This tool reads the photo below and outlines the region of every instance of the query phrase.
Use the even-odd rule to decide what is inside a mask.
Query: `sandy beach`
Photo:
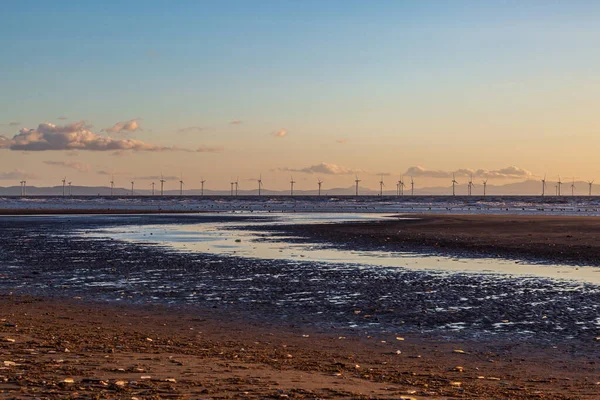
[[[0,396],[4,398],[61,398],[65,396],[83,398],[320,398],[429,399],[463,398],[474,399],[506,398],[515,399],[594,399],[598,394],[597,344],[575,348],[566,344],[541,348],[525,342],[491,342],[486,343],[451,341],[417,335],[344,336],[332,331],[325,334],[294,326],[272,326],[249,323],[243,316],[212,310],[174,311],[167,307],[148,307],[100,304],[78,299],[45,299],[20,296],[1,295],[0,353],[3,363],[0,367]]]
[[[588,288],[575,296],[554,288],[549,282],[525,282],[521,288],[511,281],[495,283],[464,275],[443,277],[409,272],[383,278],[361,269],[325,270],[318,266],[261,262],[183,253],[111,240],[68,237],[69,232],[129,222],[97,218],[93,220],[37,217],[34,225],[26,218],[9,217],[0,221],[0,264],[27,266],[0,273],[0,357],[0,398],[241,398],[504,399],[596,399],[600,394],[599,342],[594,320],[597,291]],[[273,233],[293,233],[336,246],[363,249],[388,247],[467,255],[514,256],[587,263],[600,251],[600,223],[593,218],[486,216],[418,216],[413,220],[273,227]],[[279,306],[288,291],[327,293],[341,287],[341,292],[362,292],[361,297],[338,306],[318,299],[310,303]],[[108,283],[149,278],[147,272],[162,265],[171,266],[155,282],[112,289]],[[186,302],[186,288],[178,295],[175,288],[206,286],[193,303]],[[105,280],[70,283],[80,270],[86,276],[93,272]],[[451,307],[461,296],[471,298],[462,310]],[[190,217],[176,215],[164,218],[170,223],[180,223]],[[443,328],[459,322],[468,324],[462,332]],[[156,216],[141,216],[137,223],[156,223]],[[169,281],[169,288],[156,291],[156,286]],[[520,333],[525,325],[530,333]]]

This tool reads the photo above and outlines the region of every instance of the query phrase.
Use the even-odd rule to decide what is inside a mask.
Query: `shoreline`
[[[179,309],[176,313],[172,307],[98,303],[80,299],[43,298],[26,296],[0,295],[0,355],[5,363],[0,368],[0,393],[17,398],[33,395],[52,396],[102,394],[106,396],[197,396],[203,398],[316,398],[418,398],[439,399],[456,396],[474,399],[499,398],[593,399],[598,393],[596,361],[599,351],[594,343],[574,350],[564,343],[553,347],[538,347],[526,342],[469,342],[446,340],[409,333],[400,338],[393,334],[370,336],[341,336],[335,331],[320,333],[298,327],[248,323],[243,316],[207,309]]]

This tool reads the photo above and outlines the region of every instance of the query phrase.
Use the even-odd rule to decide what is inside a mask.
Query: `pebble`
[[[3,362],[4,366],[9,367],[18,365],[14,362],[12,361],[5,361]]]
[[[15,341],[15,339],[5,337],[4,339],[3,337],[1,341],[3,342],[12,343],[16,342]]]
[[[74,383],[74,379],[72,378],[66,378],[61,382],[65,383],[70,384]]]
[[[462,383],[462,382],[455,381],[451,381],[449,384],[452,386],[456,387],[460,387]]]

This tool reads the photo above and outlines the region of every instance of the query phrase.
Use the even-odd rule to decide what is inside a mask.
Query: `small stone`
[[[396,340],[400,341],[404,341],[405,339],[402,337],[396,337]]]
[[[396,353],[398,355],[400,355],[402,352],[399,350],[397,350]]]
[[[140,379],[145,380],[151,379],[151,376],[144,375],[143,377],[142,375]]]
[[[464,372],[464,367],[460,366],[456,366],[453,370],[459,372]]]
[[[487,380],[494,381],[499,381],[502,379],[495,377],[488,377]]]
[[[462,382],[455,381],[451,381],[449,384],[454,387],[460,387],[462,383]]]
[[[5,367],[7,367],[16,366],[17,364],[15,362],[11,361],[4,361],[3,363]]]
[[[288,358],[292,358],[294,357],[290,354],[287,354],[286,357]]]
[[[74,383],[74,379],[72,378],[66,378],[61,382],[69,384],[73,384]]]
[[[165,382],[176,383],[176,379],[172,378],[168,378],[164,379]]]
[[[67,348],[65,348],[64,351],[65,353],[69,353],[71,351]]]
[[[148,337],[147,336],[146,341],[151,342],[152,342],[154,341],[150,338]]]
[[[454,351],[453,349],[453,353],[462,354],[468,354],[463,350],[459,349],[455,349]]]
[[[128,382],[121,380],[120,380],[113,383],[117,386],[122,387],[128,384],[126,383]]]
[[[360,365],[356,364],[355,367],[355,369],[360,369]]]
[[[6,337],[5,337],[0,341],[10,343],[15,343],[15,339],[10,338]]]

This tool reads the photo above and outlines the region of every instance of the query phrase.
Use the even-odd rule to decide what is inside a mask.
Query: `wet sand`
[[[434,252],[439,254],[493,257],[522,258],[536,261],[559,262],[600,266],[600,218],[593,217],[544,216],[488,215],[402,215],[410,219],[308,226],[288,226],[274,228],[353,249],[371,249],[375,248],[396,250]]]
[[[88,302],[78,299],[46,299],[24,296],[2,295],[0,299],[0,398],[60,398],[67,396],[82,398],[323,398],[436,399],[457,398],[480,399],[500,398],[521,399],[596,399],[600,390],[595,344],[574,349],[566,345],[541,348],[520,341],[488,343],[449,341],[418,335],[405,335],[400,338],[393,334],[363,337],[340,335],[333,330],[329,333],[319,333],[298,327],[250,324],[243,315],[208,309],[189,311],[178,309],[175,314],[169,307],[121,305]]]
[[[468,276],[436,277],[405,272],[382,279],[366,270],[326,270],[313,266],[227,259],[173,252],[110,240],[71,239],[67,234],[73,229],[127,222],[39,219],[32,225],[27,219],[5,219],[0,230],[0,263],[27,267],[21,270],[8,269],[0,278],[0,398],[58,398],[67,397],[98,398],[270,398],[491,399],[595,399],[600,397],[600,345],[589,306],[599,298],[592,289],[575,294],[556,292],[545,283],[524,282],[524,292],[512,282],[480,282]],[[600,224],[594,218],[457,216],[425,217],[415,220],[295,227],[297,233],[351,248],[399,247],[478,254],[509,254],[556,259],[565,254],[581,263],[581,253],[571,242],[598,249]],[[148,278],[147,271],[161,265],[171,265],[157,280],[176,283],[180,272],[187,282],[194,278],[227,296],[215,301],[200,292],[193,306],[180,303],[187,294],[164,291],[164,302],[176,301],[178,305],[141,305],[156,284],[119,291],[102,285],[91,288],[71,284],[68,279],[81,271],[87,276],[94,270],[113,281]],[[363,290],[365,296],[341,305],[324,302],[275,306],[291,292],[331,293],[337,289],[350,293]],[[398,331],[369,328],[340,329],[341,324],[375,321],[398,327]],[[524,315],[523,324],[533,332],[531,337],[518,334],[522,327],[509,324],[496,333],[491,327],[505,319],[518,322]],[[470,335],[435,329],[457,321],[466,321]],[[549,241],[559,249],[542,253],[531,250]],[[450,309],[462,296],[468,297],[465,309]],[[493,333],[482,340],[476,339],[480,328]],[[37,297],[20,294],[28,290],[45,294]],[[9,295],[11,285],[26,284]],[[593,323],[583,331],[581,321]],[[111,302],[94,302],[105,297]],[[256,302],[244,302],[248,296]]]

